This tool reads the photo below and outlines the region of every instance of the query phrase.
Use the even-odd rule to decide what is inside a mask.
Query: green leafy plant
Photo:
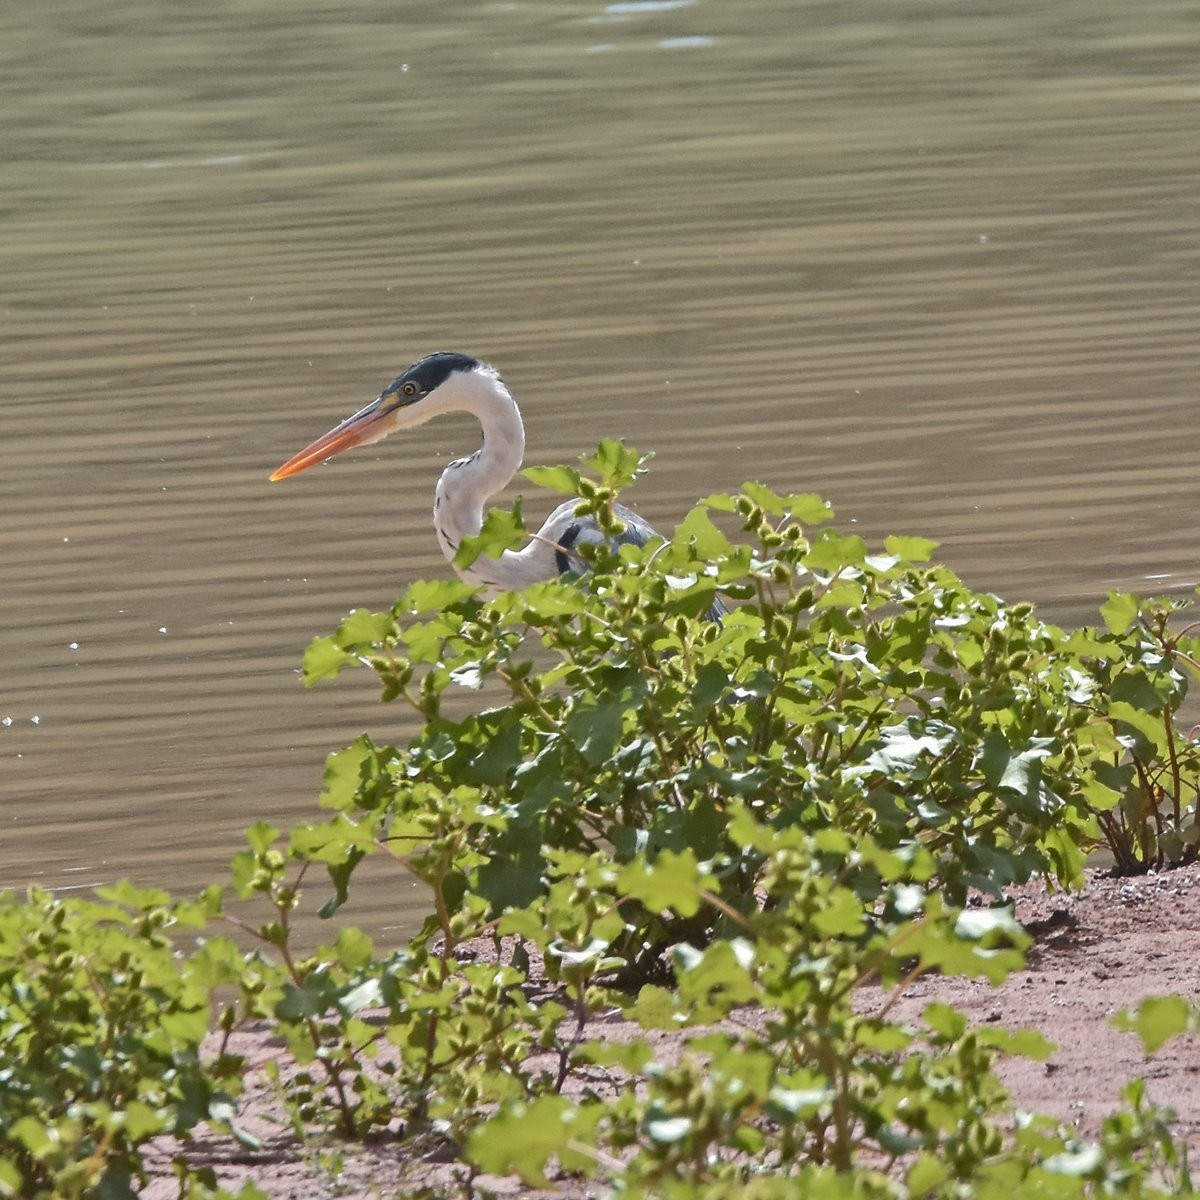
[[[356,611],[305,655],[309,684],[364,665],[419,724],[406,746],[379,746],[364,736],[328,760],[320,815],[285,832],[257,823],[233,863],[234,906],[214,886],[193,904],[122,885],[89,902],[35,894],[0,906],[0,1196],[131,1196],[148,1139],[166,1134],[185,1142],[200,1119],[230,1131],[243,1063],[227,1049],[244,1023],[269,1021],[287,1054],[265,1065],[295,1131],[398,1138],[412,1154],[459,1161],[467,1197],[484,1171],[544,1186],[559,1172],[589,1178],[626,1197],[1053,1197],[1185,1195],[1191,1187],[1185,1152],[1135,1081],[1094,1142],[1013,1109],[992,1068],[999,1054],[1045,1054],[1037,1034],[972,1026],[952,1007],[930,1004],[918,1024],[895,1019],[896,1000],[923,973],[962,974],[998,982],[1022,964],[1026,939],[1004,902],[1005,889],[1040,872],[1061,887],[1078,882],[1088,850],[1106,841],[1124,871],[1194,857],[1200,748],[1178,721],[1199,652],[1193,626],[1173,629],[1173,606],[1114,595],[1102,611],[1106,629],[1066,633],[930,564],[931,542],[890,537],[880,553],[832,529],[825,502],[748,483],[737,495],[708,497],[666,542],[584,548],[588,573],[485,600],[465,583],[414,583],[388,612]],[[292,922],[303,891],[322,870],[333,886],[322,915],[344,914],[359,862],[386,853],[428,889],[429,916],[407,945],[381,954],[362,931],[344,925],[313,950],[299,948]],[[621,531],[616,499],[645,461],[618,443],[603,443],[588,469],[536,469],[535,481],[568,493],[610,533]],[[1195,1024],[1187,1003],[1160,997],[1124,1019],[1151,1046]],[[494,515],[462,554],[498,553],[524,537],[519,509]],[[193,1171],[179,1155],[180,1197],[224,1197],[210,1171]],[[607,1037],[605,1021],[621,1018],[623,1037]],[[234,925],[241,945],[207,927]]]
[[[735,819],[736,836],[755,843],[767,855],[763,907],[744,921],[743,936],[676,948],[672,987],[648,985],[622,1007],[640,1034],[615,1041],[601,1035],[580,1043],[573,1056],[580,1069],[613,1073],[572,1093],[511,1100],[476,1126],[464,1153],[486,1172],[517,1175],[530,1186],[547,1186],[558,1170],[600,1179],[619,1196],[855,1195],[873,1197],[1130,1196],[1161,1197],[1193,1194],[1185,1147],[1172,1134],[1173,1114],[1148,1104],[1140,1080],[1123,1090],[1124,1107],[1105,1120],[1098,1138],[1089,1142],[1049,1120],[1015,1112],[993,1069],[1001,1054],[1045,1058],[1052,1049],[1037,1032],[972,1027],[964,1015],[943,1002],[927,1004],[919,1024],[897,1021],[890,1015],[900,994],[922,973],[941,972],[1001,980],[1022,963],[1026,938],[1006,909],[956,910],[907,882],[915,864],[838,831],[781,836],[742,809]],[[868,864],[893,894],[892,918],[871,922],[851,881]],[[1180,1014],[1165,1001],[1137,1018],[1144,1029],[1181,1031]],[[675,896],[681,908],[710,894],[712,881],[699,871]]]
[[[133,1196],[133,1182],[142,1175],[140,1146],[164,1132],[183,1139],[200,1120],[231,1128],[241,1062],[222,1052],[203,1062],[199,1047],[208,1027],[210,1007],[208,958],[184,969],[172,943],[173,932],[202,927],[214,909],[211,895],[196,903],[175,903],[164,893],[123,884],[100,890],[99,899],[61,898],[35,888],[23,902],[8,893],[0,897],[0,1184],[0,1193],[29,1197]]]
[[[882,554],[872,554],[859,538],[819,528],[831,515],[823,501],[747,484],[737,496],[712,496],[687,517],[670,543],[588,549],[594,562],[584,586],[557,580],[487,602],[460,583],[413,585],[388,613],[356,612],[305,656],[310,684],[361,662],[377,671],[386,700],[405,700],[425,724],[407,748],[377,747],[363,740],[332,767],[326,801],[355,825],[364,820],[428,882],[422,811],[453,793],[458,832],[442,831],[438,862],[497,912],[545,893],[558,852],[610,850],[622,864],[685,851],[716,864],[739,906],[752,905],[758,863],[729,843],[723,811],[731,799],[749,800],[770,824],[869,832],[887,847],[929,849],[938,865],[932,883],[960,901],[972,886],[995,894],[1041,870],[1066,887],[1079,880],[1086,847],[1105,836],[1127,870],[1187,856],[1200,836],[1194,815],[1200,748],[1175,722],[1197,654],[1195,636],[1169,633],[1163,608],[1115,597],[1105,609],[1111,632],[1068,634],[1037,619],[1031,607],[972,591],[945,568],[925,565],[933,543],[889,537]],[[562,469],[537,473],[538,481],[577,491],[582,507],[611,522],[615,495],[641,463],[634,453],[606,443],[591,462],[598,482]],[[626,956],[643,968],[667,943],[704,934],[680,917],[667,926],[626,904]],[[516,515],[495,521],[464,553],[497,553],[523,535]],[[499,702],[465,716],[449,700],[465,686]],[[742,603],[720,623],[701,620],[720,592]],[[714,512],[740,522],[746,541],[737,544],[715,527]],[[471,852],[457,860],[443,853],[456,837]]]
[[[1172,618],[1187,602],[1143,601],[1131,595],[1113,594],[1102,609],[1107,634],[1084,631],[1067,641],[1068,649],[1082,658],[1090,675],[1087,701],[1096,716],[1079,734],[1086,771],[1082,788],[1120,873],[1133,874],[1155,867],[1195,861],[1200,850],[1200,739],[1197,728],[1186,731],[1178,725],[1191,675],[1200,674],[1200,622],[1173,629]]]
[[[818,524],[830,515],[822,502],[749,485],[738,497],[715,497],[687,518],[673,543],[597,552],[587,587],[556,580],[485,603],[465,584],[414,585],[389,613],[353,612],[333,637],[315,642],[305,660],[309,683],[363,661],[379,673],[386,699],[404,699],[425,723],[403,750],[361,741],[331,762],[325,801],[356,827],[365,823],[427,883],[451,873],[494,914],[547,893],[564,853],[596,855],[629,865],[685,853],[715,864],[734,908],[752,908],[760,863],[726,836],[728,805],[743,799],[775,827],[838,828],[872,835],[894,849],[923,847],[935,856],[935,884],[961,899],[971,885],[993,891],[1047,868],[1065,884],[1077,879],[1090,817],[1071,789],[1068,737],[1089,715],[1060,703],[1067,680],[1053,630],[1035,620],[1030,609],[971,592],[945,569],[918,566],[931,544],[891,538],[886,554],[870,555],[860,540],[826,531],[811,537],[793,515]],[[619,952],[642,970],[671,942],[712,934],[712,915],[669,918],[625,902],[620,915],[626,929]],[[445,704],[452,684],[502,693],[503,702],[461,717]],[[753,540],[736,546],[713,526],[710,509],[737,513]],[[695,619],[710,609],[719,590],[747,602],[719,624]],[[527,647],[536,638],[551,659],[539,670]],[[612,489],[593,484],[589,503],[611,503]],[[347,858],[338,888],[355,864]]]

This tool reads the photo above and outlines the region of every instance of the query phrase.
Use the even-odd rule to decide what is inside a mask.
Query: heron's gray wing
[[[600,529],[594,517],[590,515],[575,518],[555,537],[556,547],[555,556],[556,566],[560,574],[571,572],[583,573],[587,571],[589,565],[576,551],[577,547],[585,544],[596,545],[607,544],[614,548],[627,544],[643,546],[652,538],[658,536],[657,531],[633,511],[622,506],[617,506],[615,513],[625,526],[624,530],[618,535],[610,537]]]
[[[600,545],[606,542],[614,548],[624,544],[643,546],[653,538],[660,536],[652,526],[633,511],[623,506],[617,506],[616,513],[626,528],[618,535],[610,537],[601,531],[592,515],[572,520],[556,539],[555,562],[559,573],[575,572],[581,574],[588,570],[588,564],[575,550],[582,544]],[[706,619],[716,621],[729,612],[728,605],[718,596],[706,614]]]

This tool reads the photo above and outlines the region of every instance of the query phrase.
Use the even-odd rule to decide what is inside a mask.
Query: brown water
[[[324,756],[366,728],[381,739],[404,736],[403,713],[380,707],[366,674],[306,693],[295,675],[304,646],[354,605],[383,606],[412,577],[444,574],[427,514],[439,464],[475,444],[471,424],[448,419],[279,486],[266,474],[423,352],[452,347],[495,360],[524,405],[532,462],[565,462],[614,434],[659,456],[635,497],[646,516],[667,527],[699,495],[757,477],[781,489],[820,490],[870,540],[898,531],[940,538],[944,557],[973,584],[1037,600],[1056,621],[1086,620],[1110,587],[1189,593],[1197,584],[1200,344],[1200,26],[1192,0],[1026,2],[746,0],[740,3],[231,3],[201,9],[155,0],[110,4],[9,5],[0,16],[0,378],[2,385],[0,565],[0,884],[90,885],[127,875],[186,891],[220,872],[252,818],[288,823],[312,814]],[[413,890],[382,874],[356,893],[352,916],[377,928],[411,921]]]

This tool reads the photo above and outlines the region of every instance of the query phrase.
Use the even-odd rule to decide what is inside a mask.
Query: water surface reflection
[[[71,3],[0,17],[4,48],[3,315],[3,663],[0,881],[72,886],[126,875],[188,889],[220,869],[252,817],[286,824],[312,812],[324,753],[356,736],[404,737],[404,714],[379,707],[365,677],[304,693],[294,674],[304,645],[354,605],[383,606],[412,577],[443,574],[427,513],[439,465],[474,444],[469,422],[444,421],[317,472],[294,489],[267,486],[266,474],[298,445],[371,396],[407,362],[432,348],[456,348],[497,361],[524,406],[531,461],[566,462],[613,434],[659,454],[637,497],[644,514],[666,527],[699,495],[757,477],[782,489],[822,491],[868,540],[903,531],[940,538],[946,559],[974,584],[1037,599],[1056,620],[1083,620],[1111,586],[1188,592],[1196,585],[1197,316],[1200,311],[1195,74],[1200,32],[1185,1],[1013,3],[985,13],[951,3],[491,4],[449,11],[431,3],[193,9],[147,0],[110,9]],[[408,890],[379,870],[352,914],[379,928],[406,921]],[[554,499],[529,496],[526,509],[537,520]]]

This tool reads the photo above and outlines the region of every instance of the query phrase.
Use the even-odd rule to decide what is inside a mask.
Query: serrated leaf
[[[1124,670],[1111,682],[1110,695],[1113,701],[1125,702],[1140,710],[1153,714],[1159,714],[1164,700],[1149,677],[1141,670]]]
[[[1101,616],[1110,632],[1116,635],[1124,634],[1135,624],[1140,610],[1141,601],[1135,595],[1117,592],[1110,592],[1107,601],[1100,609]]]
[[[690,546],[697,558],[708,560],[720,558],[730,553],[732,548],[728,538],[715,525],[703,507],[694,507],[676,528],[674,538],[675,543]]]
[[[329,1010],[335,998],[335,992],[327,975],[316,973],[311,975],[299,986],[289,983],[284,985],[281,998],[276,1006],[275,1013],[282,1020],[291,1020],[319,1016]]]
[[[618,491],[627,488],[642,471],[653,455],[648,453],[643,454],[616,439],[604,439],[599,443],[596,453],[591,456],[581,456],[581,463],[596,472],[604,486]]]
[[[1037,1061],[1043,1061],[1051,1057],[1057,1046],[1037,1030],[1027,1028],[1014,1030],[999,1028],[984,1028],[979,1031],[980,1043],[1008,1055],[1024,1057]]]
[[[618,878],[618,886],[623,893],[642,902],[651,911],[669,910],[685,918],[695,915],[700,906],[700,893],[706,882],[706,876],[700,866],[692,849],[688,847],[680,853],[664,849],[652,863],[640,858],[621,869]]]
[[[248,827],[245,832],[247,842],[254,853],[261,854],[270,848],[280,835],[280,830],[268,822],[259,821]]]
[[[969,1024],[966,1015],[948,1003],[938,1001],[929,1003],[922,1012],[922,1018],[929,1027],[947,1041],[952,1041],[962,1036]]]
[[[885,547],[888,553],[908,562],[913,563],[927,562],[938,547],[938,541],[916,536],[893,536],[885,537]]]
[[[636,1002],[626,1011],[625,1016],[634,1021],[644,1030],[672,1030],[682,1028],[687,1022],[687,1013],[682,1011],[675,992],[655,985],[645,985],[640,989]]]
[[[497,508],[489,509],[479,533],[475,535],[464,538],[454,557],[454,565],[461,569],[469,568],[479,557],[500,558],[505,551],[519,548],[529,539],[521,514],[521,498],[517,496],[510,511]]]
[[[628,1042],[614,1042],[595,1041],[582,1043],[575,1049],[575,1060],[598,1066],[620,1067],[631,1075],[639,1075],[656,1055],[646,1040],[635,1040]]]
[[[922,1151],[915,1159],[905,1176],[906,1191],[909,1196],[918,1197],[937,1195],[939,1187],[951,1177],[950,1167],[941,1160],[926,1152]]]
[[[1108,707],[1108,717],[1129,727],[1156,748],[1165,749],[1164,741],[1165,733],[1161,719],[1124,701],[1112,701]]]
[[[322,783],[321,805],[328,808],[342,809],[349,808],[355,802],[358,791],[365,778],[376,774],[378,767],[376,750],[369,738],[363,734],[350,747],[331,753],[327,758]]]
[[[754,959],[754,947],[742,938],[714,942],[702,952],[684,942],[674,948],[676,975],[683,996],[707,996],[719,991],[727,1004],[747,1002],[755,997],[756,991],[751,969]]]
[[[374,951],[373,941],[369,935],[354,926],[347,926],[339,931],[334,944],[339,964],[350,971],[364,969],[371,961]]]
[[[136,886],[130,879],[122,879],[113,884],[95,888],[96,894],[104,899],[113,901],[118,904],[145,911],[152,908],[167,907],[171,901],[170,893],[160,888],[143,888]]]
[[[780,494],[760,483],[749,481],[742,485],[742,492],[770,516],[788,516],[793,520],[805,525],[822,523],[833,517],[833,508],[825,499],[813,493]]]
[[[580,473],[575,469],[564,466],[545,467],[541,466],[532,466],[524,469],[522,475],[538,486],[567,495],[579,495]]]
[[[484,1171],[501,1176],[515,1174],[528,1186],[551,1187],[545,1170],[550,1159],[560,1155],[574,1135],[571,1118],[574,1110],[571,1101],[560,1095],[546,1095],[528,1103],[519,1102],[510,1104],[473,1131],[468,1139],[465,1151],[466,1158]]]
[[[155,1109],[140,1101],[133,1099],[126,1103],[123,1110],[124,1132],[135,1144],[139,1143],[158,1133],[167,1131],[170,1127],[170,1119]]]
[[[302,678],[305,686],[311,686],[322,680],[335,678],[342,669],[357,662],[356,656],[345,651],[338,645],[334,638],[331,636],[314,639],[305,651],[302,666]]]
[[[804,564],[809,570],[832,574],[850,567],[862,566],[867,554],[867,548],[864,540],[856,535],[841,535],[829,530],[822,532],[804,558]]]
[[[1118,1029],[1137,1033],[1147,1054],[1153,1054],[1168,1040],[1198,1027],[1197,1013],[1183,996],[1176,995],[1165,995],[1144,998],[1135,1010],[1125,1010],[1112,1018],[1112,1024]]]
[[[427,613],[439,613],[477,594],[474,585],[458,579],[442,579],[438,580],[418,580],[409,585],[404,595],[395,607],[395,611],[415,615]]]
[[[380,613],[360,608],[352,611],[340,624],[334,637],[338,645],[344,648],[381,643],[395,636],[396,624],[390,612]]]
[[[582,702],[566,721],[566,732],[576,743],[580,752],[588,763],[598,767],[610,759],[618,747],[622,733],[626,706],[620,702],[605,704],[589,699]]]
[[[904,943],[905,953],[915,952],[923,968],[937,970],[945,974],[959,974],[970,977],[984,976],[994,984],[1000,983],[1012,973],[1024,966],[1024,955],[1019,948],[993,948],[987,944],[995,927],[986,918],[986,912],[994,910],[972,910],[959,914],[954,935],[950,934],[937,922],[922,922]],[[1013,922],[1014,930],[1004,929],[1006,935],[1015,939],[1019,936],[1018,946],[1026,944],[1029,937]]]
[[[824,897],[822,905],[812,918],[814,927],[822,934],[832,937],[855,937],[866,929],[866,915],[860,898],[848,888],[839,887]]]

